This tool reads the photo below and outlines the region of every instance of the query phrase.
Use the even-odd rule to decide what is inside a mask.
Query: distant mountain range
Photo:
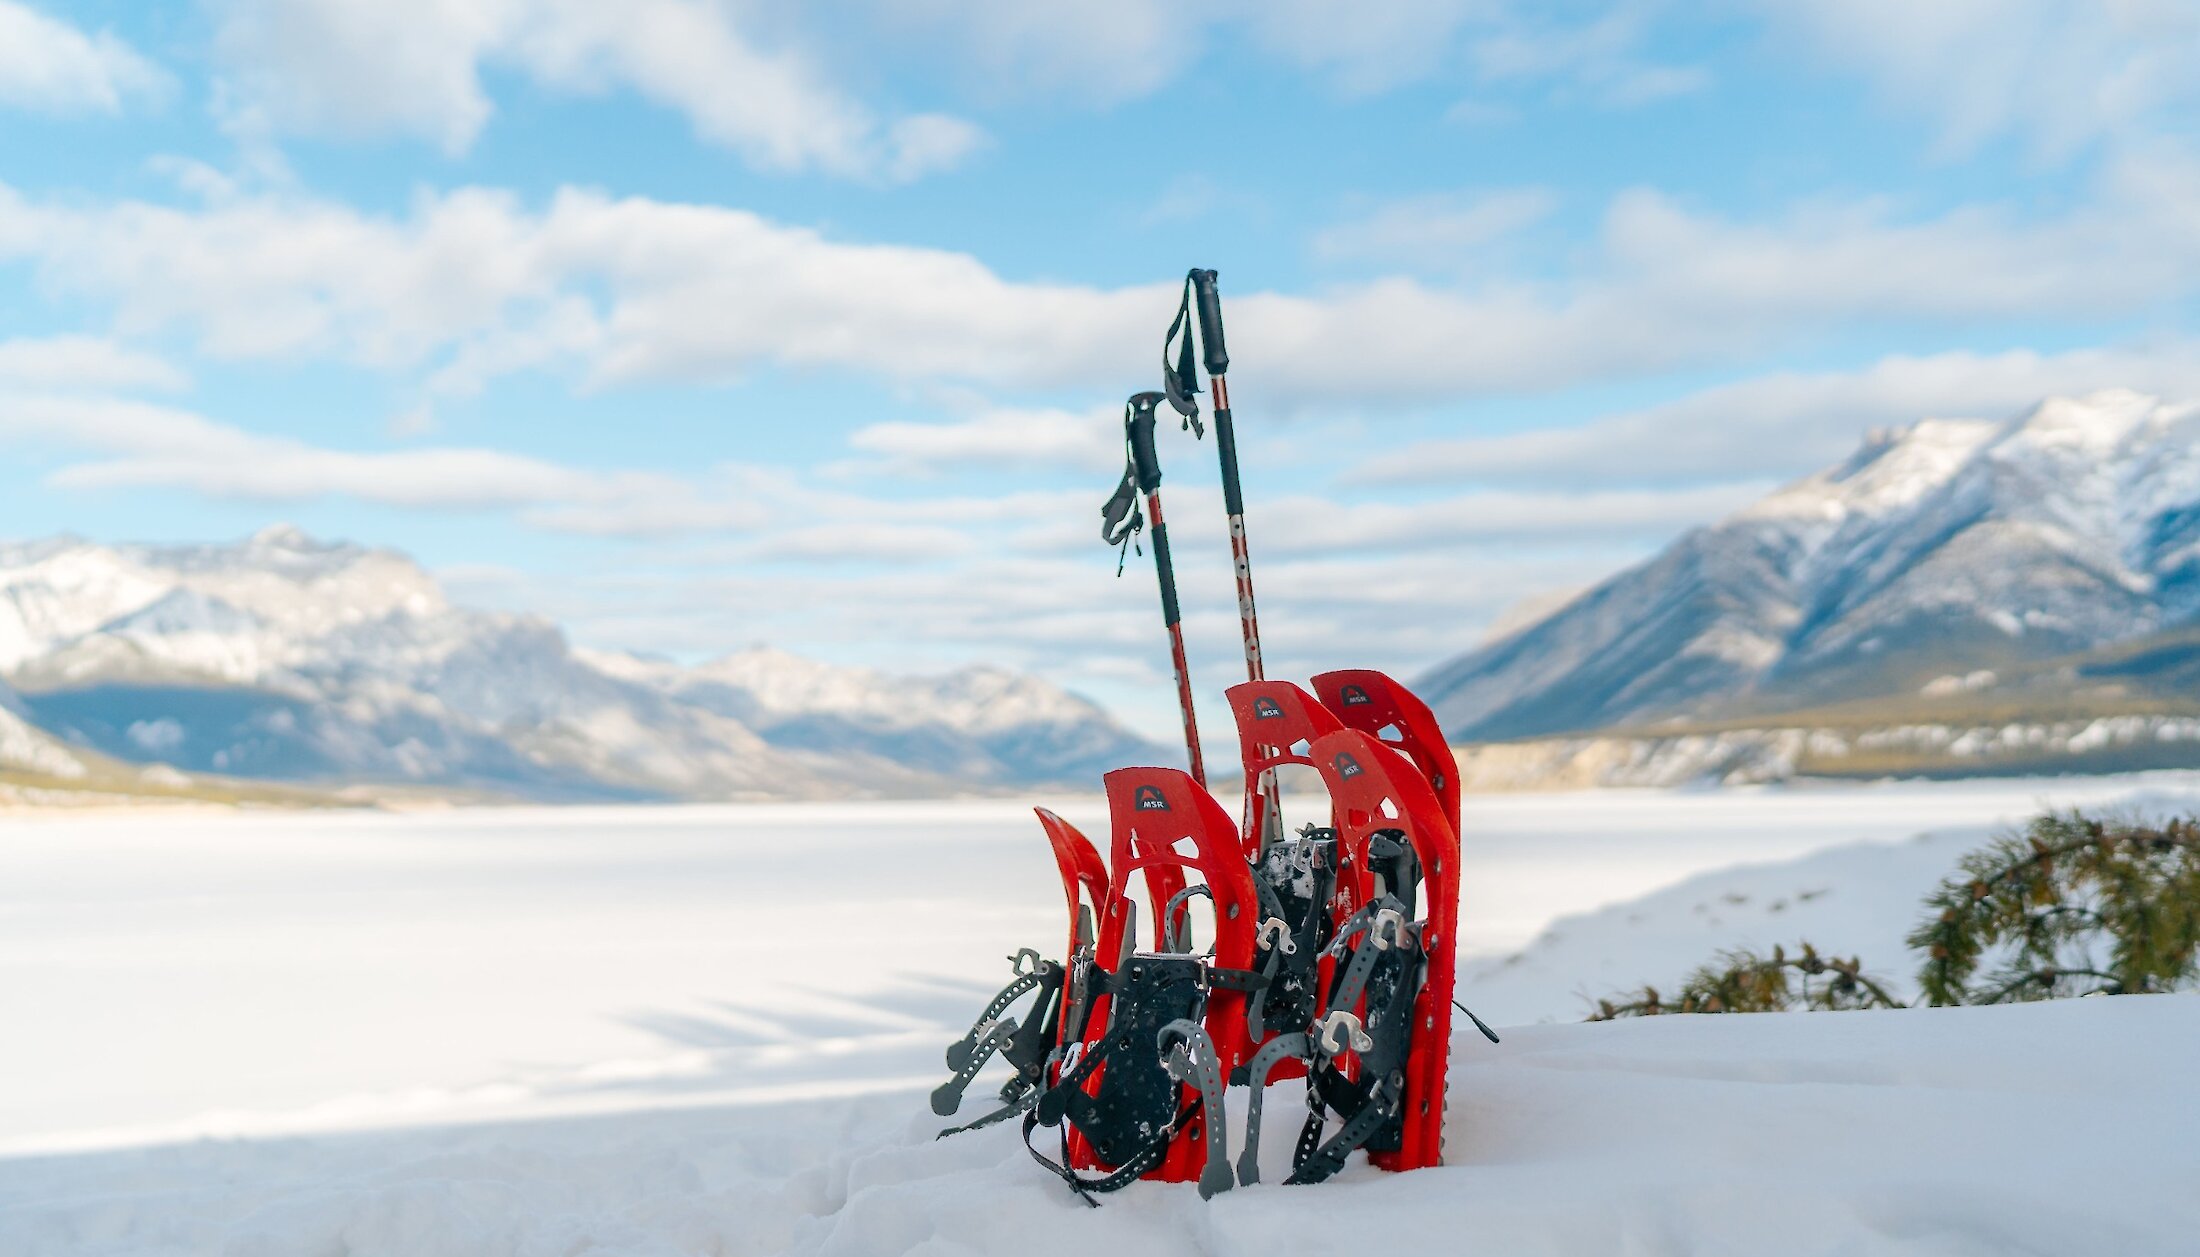
[[[232,546],[103,546],[67,537],[0,548],[0,769],[18,792],[90,784],[140,791],[253,797],[254,783],[421,791],[547,800],[637,800],[916,796],[1057,783],[1094,784],[1105,769],[1162,755],[1090,702],[1032,677],[981,666],[936,677],[896,677],[757,648],[693,668],[571,647],[558,627],[537,618],[455,608],[417,564],[391,551],[328,543],[279,526]]]
[[[1469,788],[1771,781],[1794,776],[1960,775],[2200,766],[2200,407],[2114,391],[2047,401],[2013,420],[1933,419],[1872,435],[1850,459],[1795,483],[1434,670],[1418,684],[1458,744]],[[1091,786],[1108,767],[1172,759],[1085,700],[1032,677],[981,667],[934,677],[894,677],[756,648],[693,667],[572,647],[550,622],[457,608],[409,558],[274,528],[233,546],[101,546],[68,537],[0,548],[0,799],[69,790],[276,801],[407,792],[552,800],[906,797],[1057,784]]]
[[[1479,784],[1664,784],[1688,779],[1763,780],[1797,774],[1976,773],[2200,765],[2200,409],[2121,390],[2053,400],[2007,422],[1933,419],[1872,435],[1849,460],[1796,482],[1427,675],[1421,686],[1455,740],[1476,743],[1467,776]]]

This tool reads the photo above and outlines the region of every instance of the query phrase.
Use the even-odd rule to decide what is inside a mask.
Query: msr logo
[[[1149,811],[1167,811],[1172,810],[1163,792],[1156,786],[1147,785],[1138,787],[1134,800],[1134,810],[1142,812]]]
[[[1355,684],[1349,684],[1342,687],[1340,694],[1341,705],[1347,706],[1370,705],[1372,701],[1370,696],[1364,688]]]
[[[1362,766],[1350,753],[1340,752],[1333,759],[1333,766],[1341,779],[1348,780],[1361,774],[1364,770]]]
[[[1253,713],[1256,719],[1272,719],[1284,717],[1284,710],[1271,698],[1262,696],[1256,698],[1253,707]]]

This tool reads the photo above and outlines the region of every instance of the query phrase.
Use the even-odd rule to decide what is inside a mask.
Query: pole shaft
[[[1251,575],[1233,422],[1225,377],[1215,376],[1210,382],[1214,403],[1213,413],[1221,468],[1245,658],[1249,681],[1265,680]]]
[[[1264,666],[1251,573],[1233,420],[1225,376],[1217,375],[1210,377],[1215,425],[1248,680],[1264,681]],[[1258,784],[1258,804],[1247,811],[1245,840],[1247,846],[1265,850],[1281,833],[1280,791],[1274,772],[1263,773]]]
[[[1170,636],[1171,659],[1184,728],[1184,733],[1191,776],[1203,789],[1207,784],[1197,724],[1195,708],[1181,626],[1181,616],[1159,490],[1157,486],[1147,492],[1147,507],[1165,625]]]

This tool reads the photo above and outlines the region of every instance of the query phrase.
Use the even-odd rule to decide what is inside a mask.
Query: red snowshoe
[[[1353,1150],[1366,1147],[1374,1164],[1395,1171],[1440,1164],[1454,961],[1459,844],[1430,787],[1406,759],[1366,733],[1348,729],[1323,734],[1308,747],[1335,807],[1339,890],[1335,903],[1359,905],[1337,922],[1323,959],[1329,962],[1322,1006],[1303,1032],[1280,1035],[1265,1044],[1249,1068],[1248,1123],[1239,1181],[1258,1182],[1257,1150],[1264,1085],[1277,1064],[1296,1056],[1308,1075],[1309,1116],[1296,1148],[1289,1183],[1320,1182],[1341,1168]],[[1331,1133],[1325,1119],[1333,1112],[1341,1124]]]
[[[1084,1034],[1063,1056],[1058,1083],[1040,1099],[1025,1126],[1067,1124],[1064,1165],[1033,1154],[1081,1192],[1110,1191],[1141,1177],[1167,1181],[1198,1181],[1203,1196],[1229,1188],[1224,1081],[1250,1054],[1244,1006],[1261,979],[1249,967],[1254,950],[1256,900],[1230,817],[1204,788],[1182,771],[1131,767],[1106,775],[1111,822],[1110,879],[1095,952],[1081,983],[1092,995]],[[1142,871],[1158,946],[1149,951],[1137,948],[1138,907],[1129,876]],[[1213,942],[1200,949],[1192,927],[1191,898],[1210,899]]]

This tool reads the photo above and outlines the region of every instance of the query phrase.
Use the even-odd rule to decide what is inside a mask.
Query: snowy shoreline
[[[2006,1248],[1980,1230],[2028,1169],[1988,1155],[1975,1166],[1929,1165],[1910,1111],[1993,1125],[2025,1075],[2078,1110],[2160,1122],[2183,1098],[2056,1072],[2115,1053],[2133,1069],[2188,1045],[2200,1023],[2196,999],[2082,1001],[2170,1011],[2002,1010],[1679,1019],[1619,1027],[1528,1024],[1578,1018],[1599,988],[1672,980],[1720,946],[1808,939],[1904,977],[1897,941],[1922,891],[1976,840],[2049,804],[2200,806],[2200,780],[2133,779],[1474,797],[1467,803],[1461,997],[1506,1032],[1503,1048],[1459,1039],[1450,1167],[1395,1179],[1361,1168],[1316,1193],[1246,1192],[1204,1211],[1192,1194],[1142,1186],[1093,1217],[1032,1165],[1009,1126],[934,1146],[920,1091],[941,1075],[940,1052],[1003,977],[1012,946],[1058,945],[1062,899],[1024,801],[137,814],[0,820],[0,1005],[27,1011],[0,1041],[0,1251],[22,1254],[354,1251],[413,1254],[900,1252],[936,1238],[987,1250],[1053,1227],[1071,1254],[1187,1234],[1195,1251],[1229,1254],[1397,1224],[1440,1245],[1472,1232],[1508,1252],[1882,1251],[1913,1217],[1940,1229],[1900,1251],[1966,1253]],[[1725,1183],[1771,1184],[1774,1163],[1811,1180],[1783,1204],[1820,1229],[1800,1248]],[[2072,1235],[2087,1206],[2027,1205],[2046,1234]],[[1047,800],[1091,833],[1105,832],[1097,798]],[[2170,1252],[2169,1231],[2135,1223],[2118,1252]],[[1890,1189],[1905,1176],[1947,1186],[1952,1210]],[[1811,1140],[1842,1130],[1855,1165],[1833,1166]],[[1864,1117],[1906,1133],[1879,1148]]]

